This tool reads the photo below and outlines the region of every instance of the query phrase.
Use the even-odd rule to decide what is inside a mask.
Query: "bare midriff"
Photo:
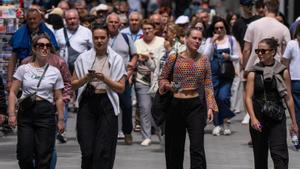
[[[178,92],[174,93],[173,97],[174,96],[176,98],[185,98],[183,99],[188,98],[194,98],[199,96],[199,94],[196,89],[190,89],[186,90],[182,90]]]

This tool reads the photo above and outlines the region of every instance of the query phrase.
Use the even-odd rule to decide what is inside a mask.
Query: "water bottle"
[[[297,151],[298,150],[299,150],[300,147],[299,144],[298,136],[295,134],[293,134],[291,138],[293,144]]]

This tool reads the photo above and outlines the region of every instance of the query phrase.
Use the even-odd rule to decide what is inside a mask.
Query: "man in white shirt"
[[[66,11],[65,12],[66,28],[59,29],[56,33],[56,38],[60,47],[60,51],[59,52],[60,56],[64,58],[68,65],[71,73],[72,75],[74,68],[74,63],[78,56],[85,51],[89,49],[93,46],[92,37],[92,33],[89,29],[82,26],[80,24],[78,12],[74,9],[71,9]]]
[[[59,55],[65,60],[67,64],[71,74],[73,74],[74,68],[74,63],[79,55],[84,52],[92,48],[93,44],[92,37],[92,33],[89,29],[85,27],[80,25],[79,17],[78,13],[75,9],[71,9],[66,11],[65,12],[66,27],[58,30],[55,35],[59,46],[60,48]],[[65,134],[63,135],[58,135],[58,137],[57,137],[62,144],[66,141]],[[76,107],[75,102],[75,96],[72,101],[74,107]],[[67,118],[68,111],[65,111],[65,115]],[[68,109],[68,105],[66,105],[65,109]]]
[[[269,38],[273,37],[278,40],[278,42],[280,45],[277,51],[278,51],[277,55],[275,57],[279,60],[281,56],[287,43],[291,39],[290,34],[288,28],[276,20],[276,16],[278,12],[279,8],[279,4],[277,2],[269,1],[265,3],[265,17],[262,18],[250,23],[245,34],[244,38],[245,42],[243,52],[243,66],[247,72],[251,66],[252,66],[260,60],[258,58],[254,51],[258,46],[258,44],[262,39]]]

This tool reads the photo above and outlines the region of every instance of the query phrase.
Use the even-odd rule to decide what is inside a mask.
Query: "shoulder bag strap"
[[[129,50],[130,61],[132,59],[131,50],[129,39],[127,35],[128,34],[122,33],[121,33],[128,46]]]
[[[37,85],[37,90],[39,87],[41,82],[44,77],[47,70],[49,66],[49,64],[47,64],[43,72],[42,76],[41,76]]]
[[[66,46],[69,47],[70,47],[69,37],[68,39],[68,37],[66,28],[63,28],[64,35],[66,43]]]
[[[173,74],[174,72],[175,66],[178,56],[178,50],[179,46],[178,46],[177,47],[175,51],[175,54],[176,56],[174,61],[172,65],[171,76],[171,82],[173,78]],[[177,42],[177,38],[176,40],[175,44]],[[177,45],[180,45],[178,43],[177,43]]]
[[[230,44],[230,55],[234,54],[233,53],[233,45],[234,41],[233,43],[233,37],[230,35],[228,35]]]

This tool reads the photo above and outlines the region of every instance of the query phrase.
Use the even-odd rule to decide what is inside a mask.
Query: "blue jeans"
[[[294,101],[295,113],[296,117],[297,125],[300,126],[300,80],[292,80],[291,86],[292,94]],[[300,136],[300,132],[299,130],[298,137]]]
[[[56,168],[57,158],[57,154],[55,146],[54,145],[54,150],[53,150],[50,164],[50,169],[55,169]]]
[[[217,80],[217,83],[214,83],[214,87],[215,97],[219,110],[219,112],[216,112],[214,115],[214,125],[216,126],[221,125],[224,123],[224,119],[228,118],[229,119],[235,116],[235,114],[231,111],[230,106],[231,88],[232,84],[232,80],[218,79],[215,78],[214,80]]]
[[[124,134],[131,134],[133,128],[132,119],[132,105],[131,90],[131,86],[127,80],[125,86],[125,91],[121,94],[119,94],[120,105],[122,112],[122,129]]]
[[[66,103],[64,109],[64,124],[66,130],[67,127],[68,113],[68,103]]]
[[[54,147],[54,148],[51,159],[50,165],[50,169],[54,169],[56,168],[57,158],[57,154],[55,146]],[[66,129],[67,126],[68,110],[68,104],[65,104],[64,115],[64,125]]]

